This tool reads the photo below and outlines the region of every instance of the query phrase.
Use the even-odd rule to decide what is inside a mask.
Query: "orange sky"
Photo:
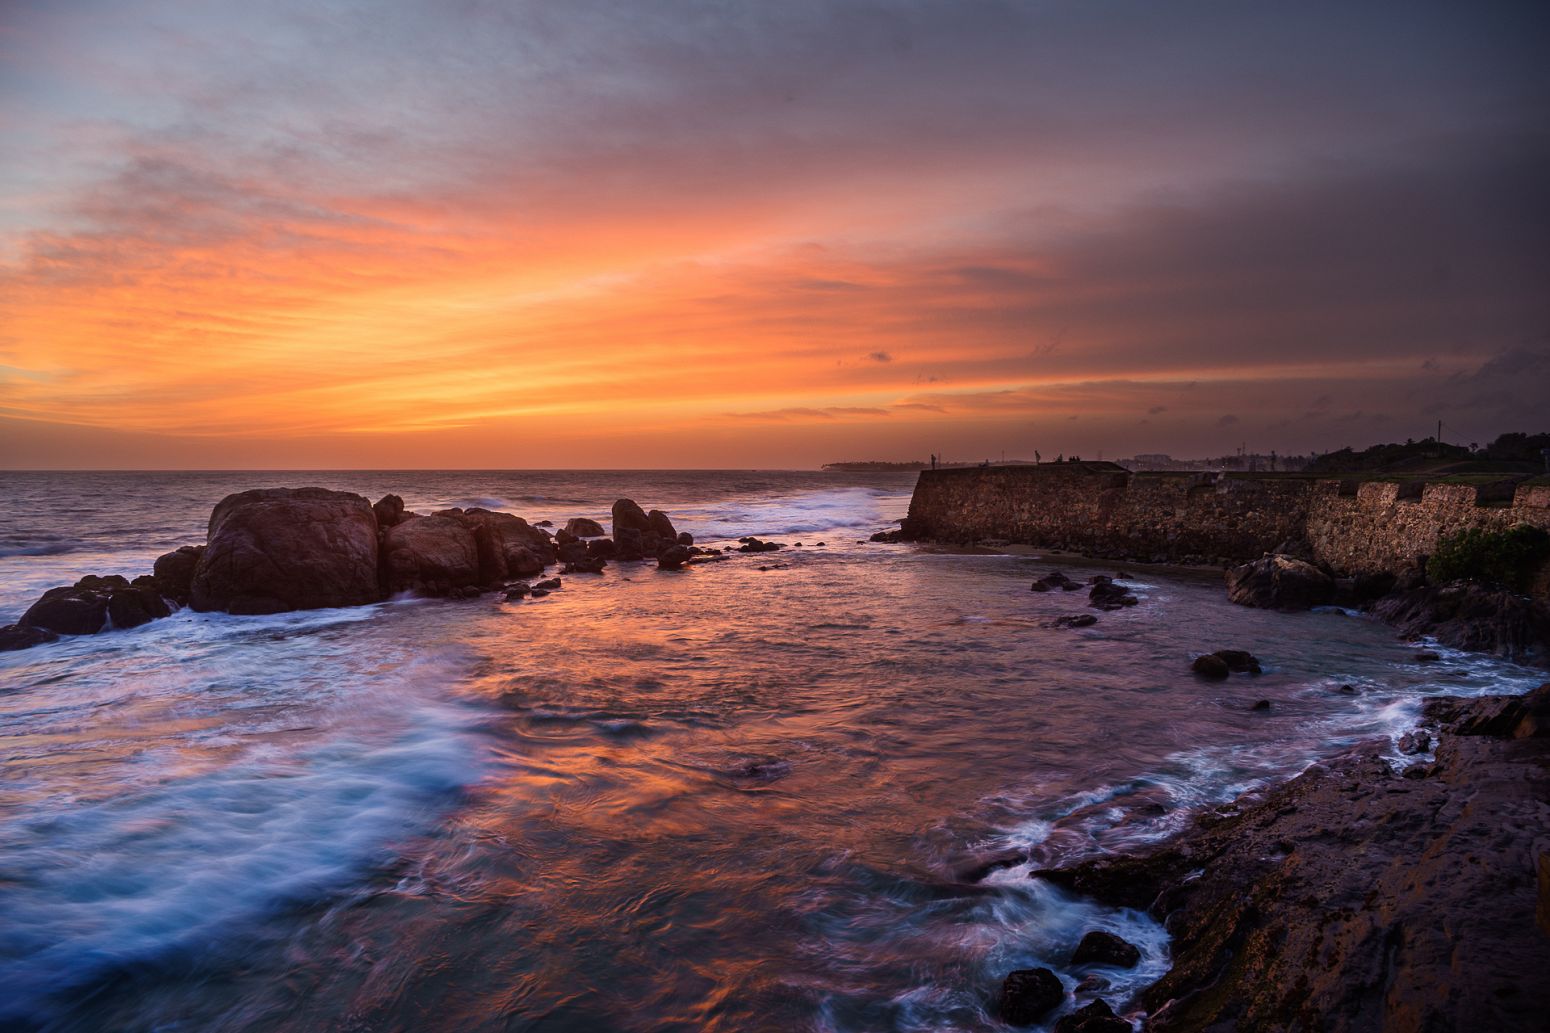
[[[1182,17],[1119,30],[1088,13],[1031,6],[993,17],[902,4],[862,17],[840,6],[740,20],[716,12],[673,18],[625,7],[523,8],[495,20],[405,4],[365,32],[348,8],[298,6],[252,14],[140,1],[64,14],[20,5],[3,15],[0,126],[18,143],[0,181],[0,467],[539,467],[810,466],[833,459],[1132,453],[1221,454],[1239,445],[1293,452],[1424,434],[1438,417],[1468,441],[1534,421],[1550,365],[1543,185],[1549,151],[1527,112],[1546,87],[1519,25],[1491,25],[1462,40],[1445,12],[1398,41],[1414,53],[1395,55],[1382,18],[1354,15],[1344,26],[1355,51],[1331,65],[1301,24],[1277,25],[1287,46],[1223,59],[1225,42],[1264,47],[1265,16],[1193,25]]]

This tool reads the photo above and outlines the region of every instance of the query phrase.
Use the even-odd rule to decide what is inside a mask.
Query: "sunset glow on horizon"
[[[131,0],[122,4],[11,4],[0,17],[0,411],[1,467],[803,467],[841,459],[1229,452],[1238,445],[1299,452],[1426,435],[1439,418],[1463,442],[1542,424],[1550,364],[1547,15],[1528,6],[1480,10],[1437,4],[1264,8],[902,3],[761,5],[207,4]]]

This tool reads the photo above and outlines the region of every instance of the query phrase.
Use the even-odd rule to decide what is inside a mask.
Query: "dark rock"
[[[509,601],[514,601],[522,599],[531,593],[532,587],[528,584],[519,582],[508,587],[505,594],[505,598]]]
[[[1416,765],[1397,776],[1381,755],[1360,751],[1312,768],[1280,786],[1243,796],[1231,808],[1205,813],[1179,837],[1142,855],[1112,855],[1038,875],[1112,906],[1143,907],[1168,924],[1172,968],[1141,994],[1136,1005],[1148,1012],[1147,1028],[1156,1033],[1215,1030],[1543,1030],[1542,972],[1550,971],[1550,940],[1533,921],[1542,896],[1535,863],[1543,854],[1550,785],[1550,737],[1527,736],[1508,741],[1485,735],[1467,735],[1445,720],[1436,765]],[[1525,697],[1487,700],[1428,700],[1426,712],[1466,723],[1482,718],[1517,735],[1528,712],[1550,704],[1549,686]]]
[[[567,528],[559,530],[555,537],[555,544],[562,550],[567,546],[580,542],[579,536],[573,534]]]
[[[779,543],[764,541],[754,537],[750,537],[742,540],[743,544],[739,546],[737,551],[747,553],[759,553],[775,551],[783,547]]]
[[[541,590],[548,591],[561,588],[563,583],[560,578],[554,577],[539,582],[532,586],[535,592]]]
[[[868,541],[875,543],[895,544],[904,542],[908,540],[905,536],[904,532],[901,528],[900,530],[880,531],[871,535]]]
[[[1436,662],[1442,659],[1441,655],[1434,651],[1425,650],[1417,652],[1413,658],[1418,662]]]
[[[1453,582],[1438,586],[1427,585],[1396,591],[1376,602],[1372,612],[1380,619],[1398,628],[1406,638],[1431,638],[1449,647],[1491,653],[1520,661],[1539,661],[1550,657],[1550,612],[1543,603],[1500,589],[1469,582]]]
[[[600,523],[590,518],[571,518],[566,524],[564,530],[576,538],[590,538],[603,536],[607,533]]]
[[[1415,755],[1423,753],[1430,749],[1431,743],[1431,736],[1425,731],[1417,729],[1402,735],[1399,739],[1397,745],[1399,752],[1404,755]]]
[[[1446,726],[1447,731],[1454,735],[1505,738],[1542,737],[1550,733],[1550,682],[1523,696],[1492,696],[1473,698],[1437,697],[1423,702],[1422,712],[1427,719]]]
[[[108,604],[113,588],[78,584],[71,586],[62,586],[47,590],[21,617],[20,624],[64,635],[96,634],[106,628]]]
[[[1066,1016],[1061,1017],[1054,1026],[1054,1033],[1132,1033],[1133,1028],[1129,1022],[1116,1016],[1108,1004],[1100,998]]]
[[[686,547],[690,547],[694,546],[694,539],[693,534],[686,532],[680,532],[677,536],[677,544]]]
[[[198,562],[207,547],[201,546],[184,546],[158,557],[153,566],[153,575],[163,595],[176,601],[181,605],[186,605],[190,600],[194,575]]]
[[[1112,582],[1104,581],[1092,585],[1089,594],[1090,605],[1100,609],[1111,610],[1137,605],[1139,600],[1123,586]]]
[[[533,526],[546,528],[554,526],[551,520],[544,519],[534,522]]]
[[[593,555],[587,543],[573,539],[561,544],[558,549],[558,557],[561,562],[570,564],[585,562]]]
[[[680,545],[673,545],[662,552],[658,558],[658,570],[680,570],[690,558],[690,553],[687,547]]]
[[[602,574],[606,567],[607,561],[599,557],[593,557],[584,555],[579,558],[568,562],[562,569],[561,573],[565,575],[576,574]]]
[[[998,1007],[999,1016],[1008,1024],[1022,1026],[1033,1025],[1065,1001],[1065,991],[1057,976],[1048,968],[1014,970],[1006,976],[1001,990]]]
[[[530,593],[531,597],[535,599],[546,597],[550,592],[550,590],[545,588],[535,586]]]
[[[645,511],[631,499],[621,498],[614,503],[612,509],[612,531],[617,542],[621,530],[632,530],[644,533],[652,528],[651,522]]]
[[[606,537],[589,539],[587,546],[589,555],[595,558],[608,559],[615,558],[618,552],[618,547],[614,540]]]
[[[975,858],[955,869],[954,876],[958,881],[968,883],[978,883],[997,870],[1015,866],[1028,860],[1028,851],[1013,849]]]
[[[1063,616],[1054,619],[1053,627],[1079,628],[1093,626],[1098,622],[1098,618],[1091,614],[1081,614],[1077,615]]]
[[[1347,695],[1353,695],[1357,694],[1357,690],[1353,685],[1347,684],[1342,684],[1337,690],[1339,693]]]
[[[637,562],[645,559],[644,536],[641,530],[634,528],[615,529],[614,538],[616,549],[616,558],[621,561],[632,562]]]
[[[357,605],[380,600],[378,529],[373,507],[360,495],[317,488],[251,490],[226,497],[214,508],[209,523],[208,547],[198,560],[191,585],[190,602],[194,609],[236,611],[245,608],[244,599],[271,600],[285,610]],[[391,530],[397,531],[423,522],[414,519]]]
[[[1336,585],[1330,576],[1310,563],[1284,555],[1272,555],[1228,570],[1225,574],[1229,601],[1246,606],[1287,611],[1303,610],[1333,602]]]
[[[1272,707],[1271,701],[1265,699],[1261,699],[1252,705],[1251,711],[1269,711]]]
[[[1247,651],[1230,649],[1223,649],[1214,651],[1214,655],[1224,661],[1232,673],[1243,673],[1260,674],[1262,670],[1258,659]]]
[[[1074,965],[1086,965],[1093,964],[1127,968],[1135,967],[1142,960],[1139,948],[1113,933],[1101,930],[1093,930],[1085,934],[1073,954],[1070,962]]]
[[[403,521],[405,510],[403,499],[395,494],[388,494],[372,505],[379,528],[384,529],[394,526]]]
[[[649,529],[665,542],[675,543],[678,537],[678,533],[667,513],[654,509],[648,512]]]
[[[1110,986],[1109,980],[1097,974],[1088,974],[1078,982],[1074,990],[1076,994],[1090,993],[1105,990]]]
[[[132,586],[111,591],[108,601],[108,615],[114,629],[126,629],[142,625],[151,621],[169,616],[172,611],[156,588],[149,586]]]
[[[1208,654],[1197,657],[1193,662],[1190,669],[1195,673],[1209,680],[1225,680],[1230,676],[1231,670],[1227,663],[1215,654]]]
[[[55,641],[59,638],[58,634],[48,629],[21,624],[12,624],[0,628],[0,652],[18,650]]]
[[[414,589],[428,595],[445,595],[482,581],[478,543],[474,533],[459,516],[438,514],[403,522],[389,529],[383,541],[384,564],[389,591]]]

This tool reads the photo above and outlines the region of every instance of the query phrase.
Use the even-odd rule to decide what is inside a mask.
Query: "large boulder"
[[[394,494],[388,494],[372,505],[380,530],[397,525],[405,519],[405,505],[402,498]]]
[[[529,576],[541,572],[546,561],[552,561],[550,540],[544,532],[531,526],[523,519],[514,515],[475,508],[467,510],[450,510],[435,515],[455,518],[474,533],[482,583],[492,584],[512,577]]]
[[[648,512],[649,529],[665,542],[677,543],[678,533],[667,513],[660,510],[654,509]]]
[[[383,545],[385,579],[390,591],[414,590],[429,594],[446,594],[455,589],[479,585],[490,579],[481,577],[479,545],[474,531],[458,516],[438,514],[407,521],[390,528],[384,538]]]
[[[621,498],[614,503],[612,509],[612,529],[616,541],[621,530],[634,530],[643,534],[651,529],[651,522],[645,511],[631,499]]]
[[[1225,574],[1228,596],[1232,602],[1245,606],[1288,611],[1304,610],[1333,602],[1337,586],[1330,576],[1311,563],[1281,554],[1273,554],[1228,570]]]
[[[162,594],[185,606],[190,600],[194,575],[200,558],[206,550],[206,546],[189,546],[180,547],[157,558],[153,566],[153,576]]]
[[[1065,990],[1058,977],[1048,968],[1014,970],[1005,977],[998,1004],[998,1010],[1002,1020],[1013,1026],[1027,1026],[1035,1024],[1065,1001]]]
[[[208,546],[196,563],[189,600],[196,611],[223,610],[234,613],[263,613],[365,604],[379,600],[377,519],[370,503],[361,495],[311,487],[258,489],[227,496],[215,508],[210,518]]]
[[[578,538],[590,538],[603,536],[607,533],[600,523],[592,519],[579,517],[568,520],[564,528],[567,533]]]

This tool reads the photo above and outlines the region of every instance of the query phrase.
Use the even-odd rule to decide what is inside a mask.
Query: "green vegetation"
[[[1539,566],[1550,559],[1550,532],[1527,524],[1521,524],[1505,531],[1488,531],[1472,528],[1443,539],[1428,561],[1427,569],[1428,577],[1437,582],[1467,579],[1499,584],[1515,591],[1526,591]]]
[[[1400,443],[1377,444],[1358,452],[1349,447],[1319,456],[1306,466],[1308,472],[1327,474],[1367,473],[1380,471],[1391,472],[1480,473],[1514,471],[1534,474],[1543,468],[1542,450],[1550,447],[1550,433],[1531,434],[1512,432],[1503,434],[1485,446],[1439,443],[1433,438]]]

